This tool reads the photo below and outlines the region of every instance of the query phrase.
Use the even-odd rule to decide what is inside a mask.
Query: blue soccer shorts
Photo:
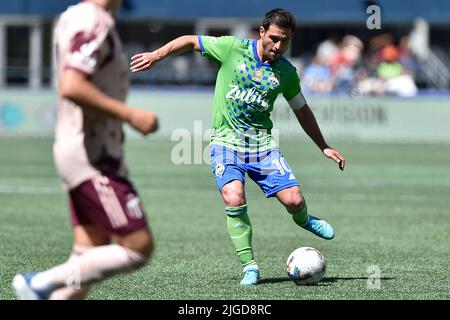
[[[245,173],[258,184],[266,197],[274,197],[278,191],[294,186],[298,186],[299,182],[292,172],[288,164],[281,153],[279,148],[270,149],[265,151],[253,152],[240,152],[223,146],[212,144],[210,149],[211,153],[211,159],[212,171],[215,178],[220,193],[224,185],[234,180],[238,180],[245,184]]]

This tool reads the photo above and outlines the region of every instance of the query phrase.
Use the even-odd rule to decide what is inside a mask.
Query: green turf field
[[[276,200],[267,200],[252,181],[247,183],[247,195],[254,232],[254,247],[262,278],[261,284],[252,288],[240,288],[241,269],[227,234],[223,206],[208,165],[173,165],[170,160],[170,153],[174,143],[139,140],[127,142],[127,161],[134,181],[143,199],[156,241],[156,251],[149,266],[133,274],[114,278],[97,285],[90,294],[91,299],[387,299],[450,299],[450,210],[450,147],[446,145],[336,144],[347,160],[347,169],[342,173],[334,163],[324,158],[312,143],[282,143],[281,147],[290,165],[303,185],[310,212],[328,219],[337,232],[333,241],[322,240],[298,228]],[[72,247],[65,195],[59,185],[52,161],[51,148],[52,141],[14,138],[0,138],[0,299],[14,299],[9,284],[15,272],[42,270],[65,260]],[[298,287],[286,278],[284,264],[290,252],[298,246],[312,246],[322,250],[327,260],[327,275],[318,286]],[[370,266],[376,266],[381,270],[380,289],[369,289]]]

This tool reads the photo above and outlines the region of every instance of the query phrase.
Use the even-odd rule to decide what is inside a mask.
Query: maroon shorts
[[[125,235],[137,230],[147,225],[146,216],[137,194],[132,185],[126,178],[115,178],[99,175],[83,183],[69,192],[69,204],[71,215],[72,225],[95,225],[101,228],[109,234]]]

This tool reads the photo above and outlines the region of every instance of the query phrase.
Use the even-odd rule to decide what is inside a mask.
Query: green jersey
[[[273,126],[270,116],[276,98],[281,93],[293,109],[298,109],[306,104],[300,88],[300,82],[295,67],[282,57],[271,63],[263,63],[257,53],[257,40],[241,39],[231,36],[216,37],[206,36],[198,36],[202,56],[208,57],[220,65],[216,81],[212,119],[211,144],[217,144],[226,146],[236,150],[256,150],[263,151],[277,146],[271,134]]]

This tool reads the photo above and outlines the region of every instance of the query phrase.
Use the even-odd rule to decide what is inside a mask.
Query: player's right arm
[[[157,62],[169,56],[173,55],[177,55],[191,50],[200,51],[201,49],[199,41],[198,36],[194,35],[186,35],[175,39],[168,43],[162,47],[154,51],[141,53],[134,55],[131,59],[130,68],[132,72],[139,72],[143,71],[148,70],[154,66]]]
[[[124,103],[106,95],[101,91],[81,72],[77,70],[68,68],[64,70],[60,79],[59,86],[60,95],[64,98],[69,100],[81,107],[91,109],[111,117],[119,119],[128,122],[134,128],[143,134],[148,134],[156,131],[158,127],[158,123],[157,118],[154,113],[146,110],[130,108]]]
[[[112,17],[103,10],[95,6],[74,6],[62,14],[55,29],[55,36],[59,70],[59,93],[62,98],[69,100],[83,109],[89,109],[126,122],[143,134],[147,134],[157,130],[158,124],[156,116],[151,112],[145,110],[130,108],[123,102],[108,96],[90,80],[95,74],[105,58],[107,52],[100,54],[102,47],[114,25]],[[109,50],[113,50],[112,46],[108,46]],[[109,81],[117,81],[115,78]]]

